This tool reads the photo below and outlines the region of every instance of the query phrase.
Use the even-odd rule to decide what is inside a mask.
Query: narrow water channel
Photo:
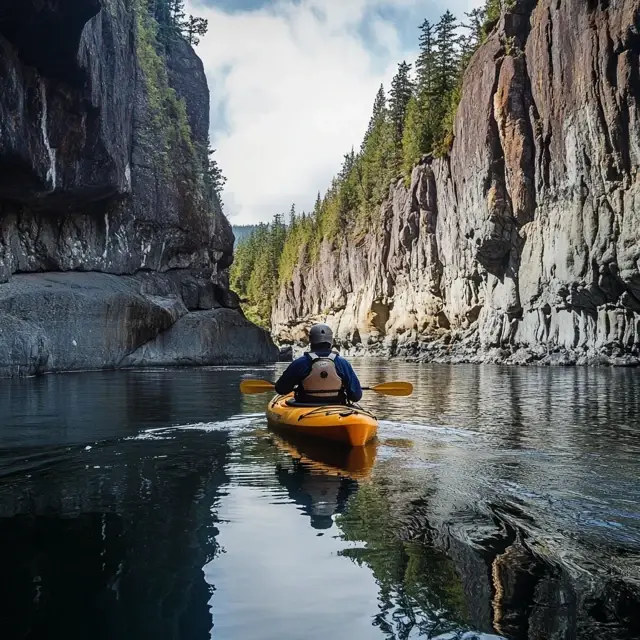
[[[420,365],[368,360],[354,363],[365,384],[400,378],[415,383],[415,395],[409,399],[367,395],[364,402],[381,420],[379,442],[351,455],[304,442],[285,440],[268,431],[263,412],[268,396],[241,397],[237,387],[242,377],[275,377],[282,366],[261,369],[223,368],[69,374],[4,382],[0,390],[0,623],[4,638],[50,638],[270,640],[399,638],[630,639],[640,637],[640,406],[637,372],[620,369],[558,369]]]

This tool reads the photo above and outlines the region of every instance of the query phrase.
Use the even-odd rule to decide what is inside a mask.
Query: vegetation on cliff
[[[162,42],[167,45],[179,38],[184,38],[192,45],[198,45],[200,36],[205,35],[208,29],[208,20],[191,15],[187,16],[184,9],[184,0],[150,0],[150,8],[159,26],[159,35]]]
[[[391,184],[403,177],[407,182],[415,165],[424,154],[445,155],[453,143],[453,125],[459,100],[463,73],[473,54],[496,23],[500,12],[500,0],[487,0],[485,6],[466,14],[466,22],[461,24],[450,11],[446,11],[435,25],[425,20],[420,27],[420,52],[414,66],[404,61],[399,64],[388,94],[382,85],[377,92],[370,121],[359,150],[352,150],[344,156],[342,166],[323,198],[319,193],[312,213],[296,216],[293,208],[288,226],[284,228],[280,214],[271,225],[261,225],[255,235],[238,243],[231,281],[233,287],[240,295],[250,318],[263,326],[268,326],[271,306],[281,284],[289,281],[297,263],[317,261],[321,243],[326,240],[336,248],[348,237],[357,239],[379,223],[378,212]],[[250,281],[264,283],[263,287],[249,287]]]
[[[185,103],[170,85],[168,76],[167,59],[178,39],[186,40],[190,45],[196,45],[207,30],[207,20],[192,16],[186,17],[184,11],[184,0],[137,0],[135,6],[138,61],[144,77],[148,105],[153,118],[155,131],[161,136],[163,145],[161,166],[167,174],[178,167],[172,167],[169,158],[175,150],[180,150],[184,160],[191,168],[189,174],[194,181],[190,188],[195,191],[200,178],[209,190],[213,191],[219,201],[226,179],[213,155],[215,151],[208,143],[205,148],[194,141]]]

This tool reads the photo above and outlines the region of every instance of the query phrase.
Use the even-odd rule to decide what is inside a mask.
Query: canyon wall
[[[243,318],[236,296],[229,290],[227,270],[232,261],[233,235],[207,176],[209,112],[209,92],[202,64],[187,41],[176,36],[162,48],[157,37],[158,26],[144,0],[7,0],[0,9],[0,376],[62,370],[156,364],[255,362],[275,359],[278,354],[269,336]]]
[[[302,261],[281,291],[271,316],[276,339],[282,343],[302,344],[308,324],[321,319],[334,326],[339,346],[348,353],[396,354],[443,362],[590,363],[638,364],[640,353],[640,0],[516,0],[505,5],[499,25],[475,54],[465,74],[451,152],[444,158],[425,156],[414,170],[409,188],[401,179],[391,187],[376,224],[363,238],[345,238],[337,249],[325,241],[315,262]]]

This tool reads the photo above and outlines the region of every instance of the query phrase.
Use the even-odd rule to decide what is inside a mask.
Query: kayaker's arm
[[[290,394],[299,383],[308,373],[308,363],[307,358],[303,357],[297,359],[291,363],[283,373],[275,384],[275,389],[278,394],[283,395]]]
[[[336,363],[340,377],[342,378],[348,401],[357,402],[361,400],[363,393],[360,382],[355,372],[349,362],[343,358],[338,358]]]

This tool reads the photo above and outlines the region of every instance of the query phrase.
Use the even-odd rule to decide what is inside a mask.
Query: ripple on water
[[[416,423],[403,421],[399,422],[388,420],[379,420],[381,436],[398,433],[405,434],[412,434],[418,437],[431,437],[441,439],[445,441],[455,442],[463,440],[466,441],[477,437],[479,433],[469,430],[432,424]]]
[[[264,414],[259,413],[234,416],[224,421],[208,422],[200,422],[191,424],[177,425],[148,429],[134,436],[125,439],[128,440],[140,440],[169,439],[177,433],[175,432],[188,431],[211,432],[227,431],[235,433],[254,429],[262,424],[264,418]]]

